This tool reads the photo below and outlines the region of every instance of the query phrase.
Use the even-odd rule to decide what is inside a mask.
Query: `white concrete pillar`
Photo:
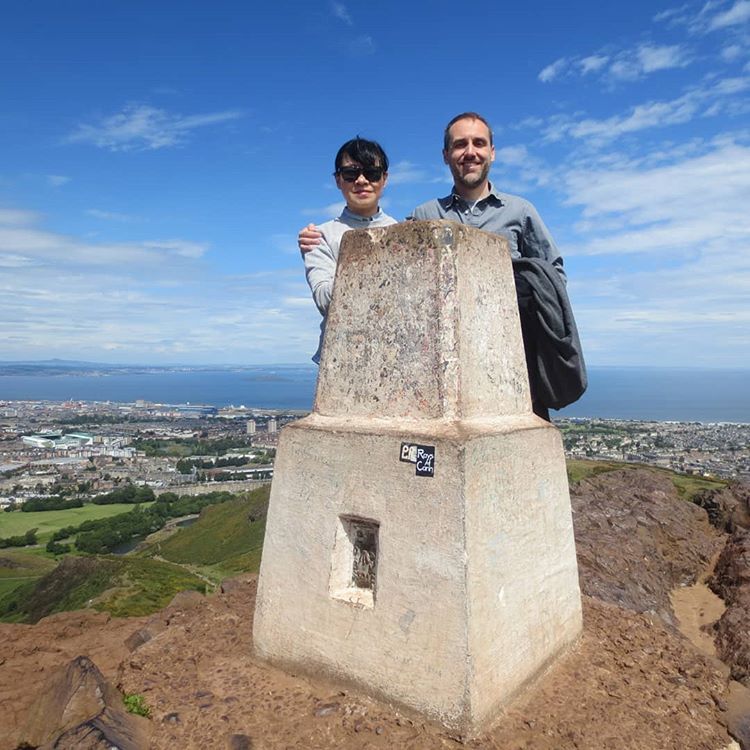
[[[385,229],[347,233],[342,244],[313,414],[284,428],[278,446],[255,614],[254,639],[257,652],[281,666],[348,680],[379,696],[414,708],[451,728],[469,734],[479,731],[505,703],[569,646],[581,631],[581,607],[564,454],[558,430],[532,414],[510,258],[503,238],[447,222],[413,222]]]

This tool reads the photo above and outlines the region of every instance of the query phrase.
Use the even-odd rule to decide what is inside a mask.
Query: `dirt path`
[[[702,653],[718,659],[717,652],[710,626],[718,620],[726,609],[725,602],[707,586],[706,582],[713,573],[720,554],[720,552],[713,557],[709,566],[694,585],[675,588],[670,594],[670,600],[678,622],[679,629]]]

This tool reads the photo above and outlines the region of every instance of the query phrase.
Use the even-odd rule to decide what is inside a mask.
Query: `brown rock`
[[[725,601],[727,608],[715,626],[715,641],[719,657],[730,666],[732,677],[750,687],[750,638],[748,638],[748,623],[750,623],[750,530],[738,529],[733,534],[720,556],[709,584],[713,591]]]
[[[139,647],[152,639],[153,635],[149,629],[145,628],[141,628],[130,635],[125,641],[125,645],[130,651],[134,651]]]
[[[571,495],[581,588],[583,593],[637,612],[652,612],[671,625],[676,625],[668,593],[678,585],[693,584],[722,543],[722,536],[710,525],[705,511],[679,498],[668,476],[644,469],[624,469],[598,475],[582,481],[571,488]]]
[[[93,662],[86,657],[78,657],[67,665],[58,669],[49,680],[45,691],[31,708],[23,735],[23,741],[30,745],[46,748],[87,750],[96,748],[109,749],[114,746],[120,750],[140,750],[148,745],[149,722],[144,719],[128,714],[124,708],[121,694],[106,680]]]
[[[712,524],[718,528],[731,533],[737,529],[744,528],[750,528],[750,485],[738,482],[734,482],[724,489],[707,490],[698,494],[693,501],[701,507],[705,509]]]

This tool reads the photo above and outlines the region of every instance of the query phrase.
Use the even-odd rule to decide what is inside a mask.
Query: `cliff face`
[[[667,474],[645,470],[623,469],[585,479],[571,489],[571,495],[581,587],[584,594],[634,611],[656,613],[666,624],[677,625],[668,595],[672,589],[694,583],[724,544],[724,535],[710,524],[706,512],[692,503],[681,500]]]
[[[726,539],[709,524],[705,512],[681,500],[665,476],[641,469],[604,474],[581,482],[571,491],[584,602],[584,635],[576,648],[514,704],[486,736],[467,743],[466,747],[547,750],[619,748],[700,750],[728,747],[728,669],[698,651],[675,630],[668,590],[695,581]],[[0,625],[0,639],[4,645],[0,659],[0,750],[14,750],[26,737],[28,721],[59,671],[81,654],[90,658],[109,682],[125,692],[143,694],[152,711],[150,748],[286,748],[290,747],[455,748],[457,743],[441,729],[342,686],[279,671],[257,660],[251,651],[255,577],[245,576],[226,583],[221,591],[205,598],[193,592],[180,595],[168,608],[148,618],[115,619],[88,611],[53,615],[34,625]],[[716,570],[717,586],[731,607],[748,585],[747,547],[729,545]],[[746,620],[725,627],[745,649],[748,641]],[[743,727],[735,720],[731,730],[739,737]]]

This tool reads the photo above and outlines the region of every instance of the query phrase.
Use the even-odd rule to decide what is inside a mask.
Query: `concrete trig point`
[[[391,228],[347,233],[342,244],[313,414],[284,428],[277,453],[255,614],[254,641],[259,654],[287,668],[342,677],[377,695],[411,707],[456,730],[471,734],[482,728],[507,701],[573,643],[581,629],[581,606],[564,454],[558,430],[532,414],[511,264],[504,239],[449,222],[404,223]]]

